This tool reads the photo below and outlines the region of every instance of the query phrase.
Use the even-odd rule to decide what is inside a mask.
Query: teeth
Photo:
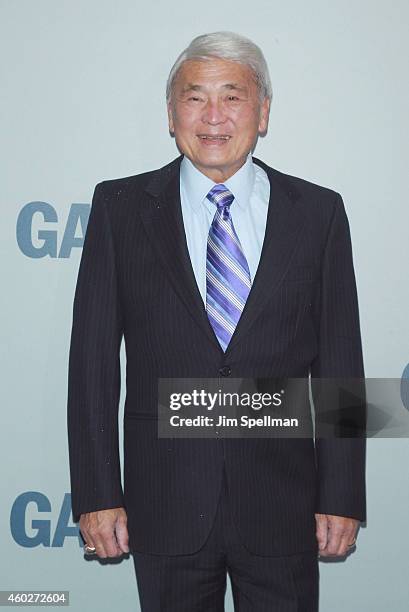
[[[202,139],[218,140],[217,139],[227,140],[231,137],[229,136],[210,136],[203,135],[199,136]]]

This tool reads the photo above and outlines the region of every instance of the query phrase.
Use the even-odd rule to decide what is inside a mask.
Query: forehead
[[[222,87],[224,84],[235,83],[242,87],[247,88],[251,93],[256,87],[253,72],[247,65],[234,61],[217,58],[202,60],[186,60],[181,66],[177,74],[175,82],[175,86],[182,89],[188,84],[199,85],[203,87],[210,86]]]

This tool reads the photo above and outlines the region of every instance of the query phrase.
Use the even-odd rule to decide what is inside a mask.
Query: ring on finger
[[[85,543],[84,548],[85,553],[90,554],[96,554],[96,548]]]

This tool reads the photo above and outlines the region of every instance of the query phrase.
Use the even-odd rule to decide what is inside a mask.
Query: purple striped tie
[[[207,290],[206,297],[206,305],[207,315],[222,348],[226,350],[242,312],[251,287],[251,278],[249,268],[231,218],[230,206],[234,199],[234,195],[222,184],[216,184],[207,195],[208,199],[218,207],[210,227],[207,244],[206,283]]]

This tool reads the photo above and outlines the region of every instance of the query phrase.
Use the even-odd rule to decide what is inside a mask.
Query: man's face
[[[206,61],[188,60],[183,63],[175,79],[168,110],[169,128],[174,135],[179,149],[188,157],[197,168],[215,182],[222,182],[234,174],[244,163],[249,152],[254,147],[258,134],[267,131],[268,121],[269,101],[267,97],[260,105],[258,90],[252,71],[248,66],[232,61],[216,58]]]

